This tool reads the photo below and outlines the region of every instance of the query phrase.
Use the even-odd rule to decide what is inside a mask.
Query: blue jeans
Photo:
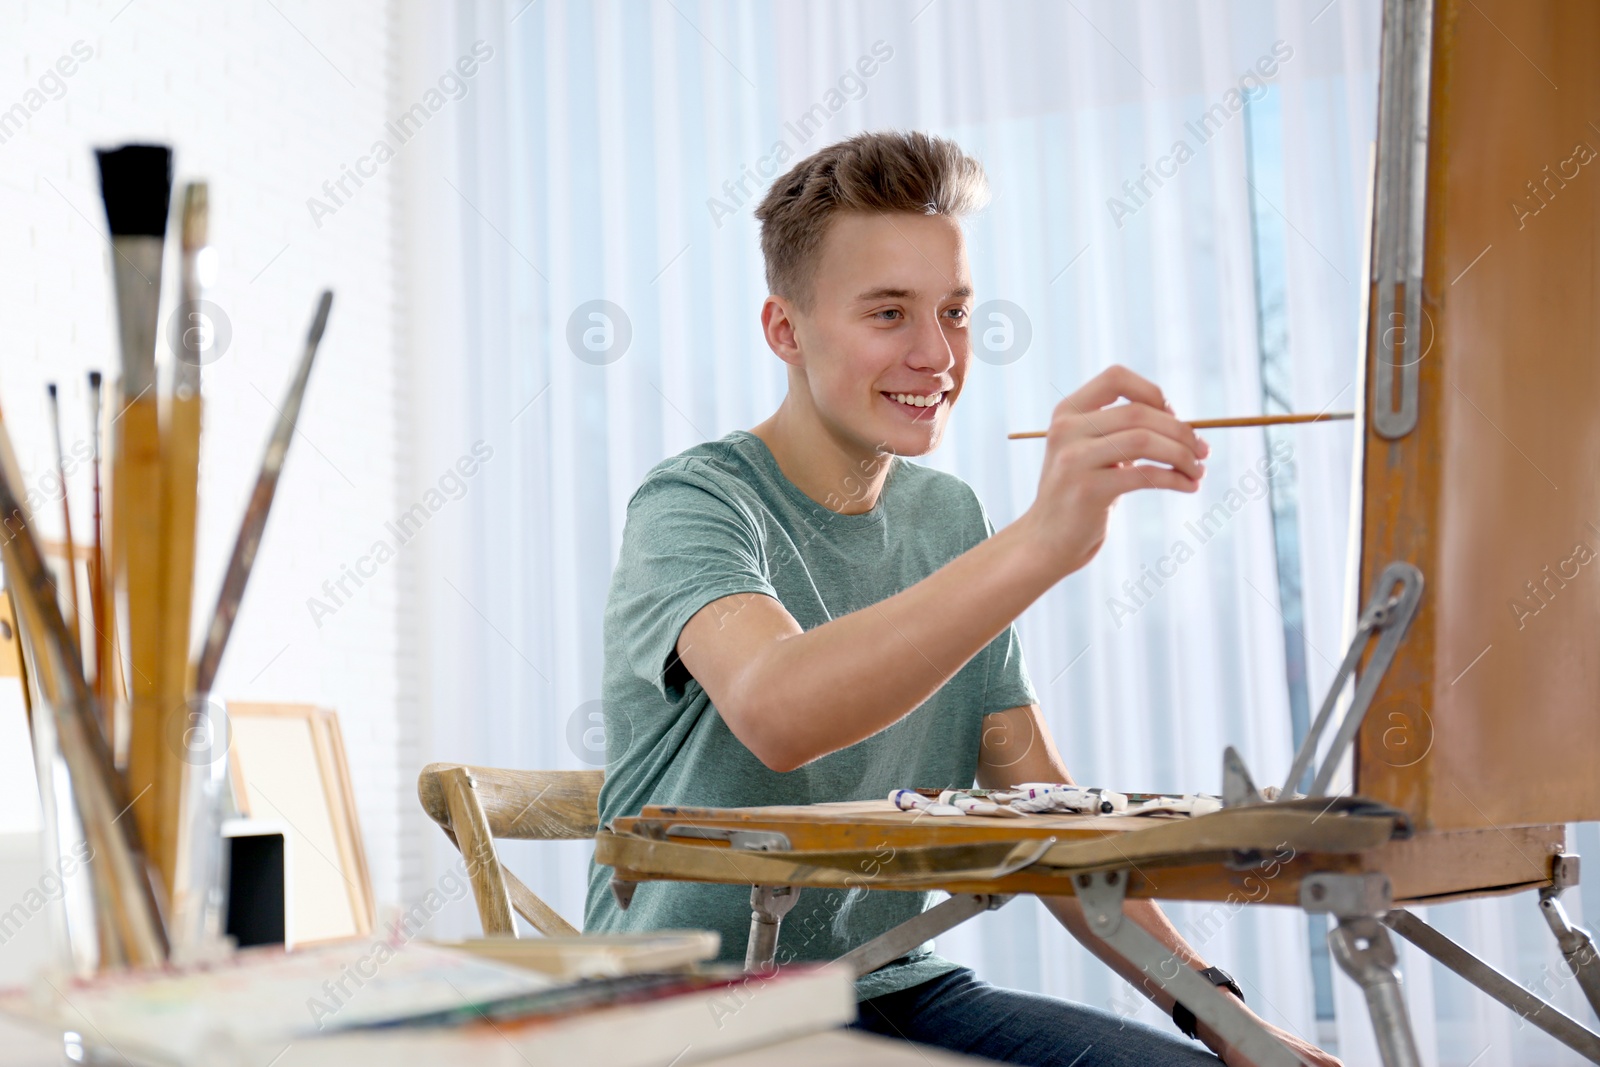
[[[959,969],[911,988],[860,1002],[856,1028],[993,1060],[1030,1067],[1214,1067],[1221,1063],[1203,1044],[1103,1010],[1047,996],[995,987],[977,978],[969,968]]]

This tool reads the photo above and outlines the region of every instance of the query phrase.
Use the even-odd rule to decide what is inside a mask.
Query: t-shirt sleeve
[[[984,695],[979,712],[984,716],[1037,703],[1038,697],[1027,671],[1017,625],[1013,622],[979,654],[984,657]],[[981,519],[984,537],[992,536],[996,530],[981,502],[974,493],[973,499]]]
[[[987,657],[984,697],[981,704],[981,714],[985,716],[1038,703],[1038,697],[1027,672],[1017,628],[1014,623],[992,641],[983,654]]]
[[[676,701],[688,676],[677,662],[676,647],[681,630],[694,615],[713,600],[740,593],[758,593],[778,597],[766,573],[761,531],[754,516],[712,479],[687,470],[655,472],[630,500],[608,608],[608,622],[632,671],[652,683],[665,700]]]

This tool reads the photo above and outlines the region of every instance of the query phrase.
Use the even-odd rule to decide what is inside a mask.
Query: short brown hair
[[[951,140],[917,131],[863,132],[817,151],[776,179],[753,214],[761,222],[761,243],[769,292],[793,301],[803,312],[811,311],[815,296],[815,274],[831,217],[841,212],[943,214],[957,219],[982,209],[990,198],[983,166]]]

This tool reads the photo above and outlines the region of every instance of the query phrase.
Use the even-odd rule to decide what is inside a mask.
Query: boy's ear
[[[788,301],[778,295],[768,295],[762,309],[762,321],[764,334],[769,346],[782,361],[792,366],[802,366],[803,356],[797,330],[795,313]]]

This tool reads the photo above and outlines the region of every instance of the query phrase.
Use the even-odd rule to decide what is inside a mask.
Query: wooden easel
[[[768,963],[798,886],[943,888],[959,895],[853,954],[865,970],[1017,892],[1078,893],[1095,931],[1263,1065],[1296,1062],[1283,1048],[1251,1039],[1228,1000],[1184,968],[1171,982],[1155,973],[1160,947],[1120,915],[1126,897],[1220,900],[1254,880],[1249,902],[1292,904],[1335,917],[1330,944],[1339,963],[1364,989],[1386,1067],[1419,1063],[1394,965],[1391,929],[1596,1063],[1600,1037],[1450,942],[1398,905],[1539,890],[1539,904],[1591,1006],[1600,1013],[1600,976],[1591,939],[1565,921],[1558,895],[1578,880],[1577,857],[1564,854],[1564,823],[1600,817],[1600,364],[1600,125],[1600,71],[1591,47],[1600,37],[1600,7],[1500,0],[1385,0],[1367,367],[1360,587],[1369,593],[1347,666],[1360,669],[1351,713],[1335,724],[1332,692],[1325,721],[1333,740],[1317,769],[1315,734],[1289,777],[1335,814],[1313,817],[1301,803],[1266,803],[1231,750],[1225,766],[1227,809],[1180,823],[1063,816],[1041,820],[915,819],[885,804],[715,810],[652,807],[599,833],[596,860],[615,867],[614,889],[624,904],[638,880],[663,878],[752,884],[751,966]],[[1354,793],[1372,806],[1333,797],[1334,772],[1353,743]],[[861,868],[886,843],[895,860]],[[1281,841],[1293,858],[1272,860]]]

